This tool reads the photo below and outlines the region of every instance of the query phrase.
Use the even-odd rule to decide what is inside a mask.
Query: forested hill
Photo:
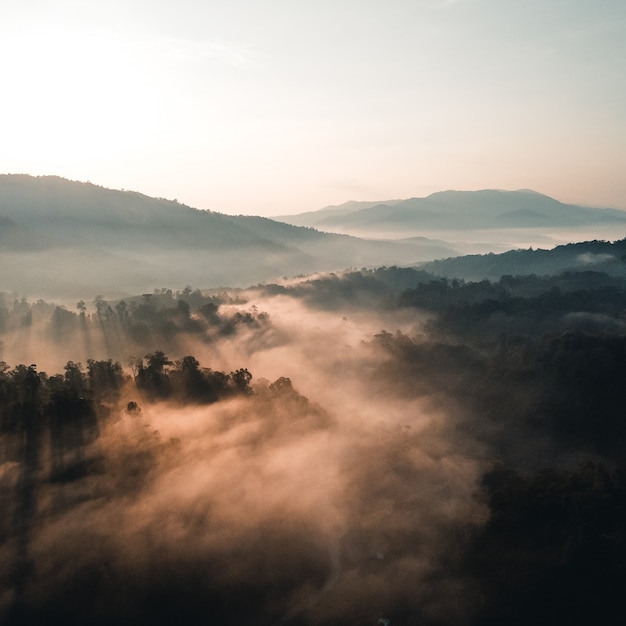
[[[384,617],[396,626],[524,626],[532,624],[625,624],[626,513],[625,426],[626,385],[626,279],[591,270],[550,276],[506,276],[496,282],[442,279],[411,268],[381,268],[321,276],[223,294],[162,289],[115,302],[99,298],[70,308],[0,293],[0,584],[5,592],[0,607],[1,626],[53,624],[227,624],[372,625]]]
[[[174,201],[151,198],[140,193],[107,189],[88,183],[75,182],[52,176],[0,175],[0,258],[0,281],[2,288],[32,295],[73,297],[96,292],[117,293],[151,290],[157,285],[182,285],[190,283],[205,287],[242,286],[283,276],[342,269],[352,266],[371,266],[391,263],[406,264],[455,254],[453,249],[434,242],[404,243],[369,241],[290,225],[259,217],[230,216],[215,212],[198,210]],[[32,259],[24,256],[36,252]]]
[[[279,249],[284,245],[277,240],[288,243],[320,237],[316,231],[277,224],[274,232],[259,233],[254,224],[246,224],[246,220],[210,211],[200,211],[175,201],[149,197],[140,193],[108,189],[88,183],[75,182],[52,176],[34,177],[23,175],[0,175],[0,214],[36,231],[43,230],[64,244],[94,243],[105,246],[119,246],[125,243],[149,246],[163,246],[168,249],[184,246],[225,249],[242,248],[257,245]]]
[[[558,246],[552,250],[538,249],[514,250],[499,254],[469,255],[423,263],[420,268],[436,275],[460,278],[468,280],[496,280],[505,275],[525,275],[529,274],[546,275],[571,270],[587,270],[602,271],[614,276],[626,276],[626,238],[615,242],[601,241],[589,241]]]

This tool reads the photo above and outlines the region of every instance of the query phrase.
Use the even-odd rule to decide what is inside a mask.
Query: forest
[[[55,303],[3,293],[0,301],[0,624],[92,624],[373,625],[383,617],[395,625],[624,624],[623,598],[626,585],[626,384],[626,280],[620,271],[593,266],[540,273],[508,273],[474,280],[421,268],[383,267],[313,275],[240,289],[160,289],[131,297]]]

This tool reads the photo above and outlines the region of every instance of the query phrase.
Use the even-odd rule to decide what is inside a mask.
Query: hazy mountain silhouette
[[[90,183],[75,182],[52,176],[0,175],[0,245],[5,257],[0,270],[4,288],[29,294],[56,295],[99,292],[116,293],[152,289],[155,285],[244,286],[282,276],[343,269],[347,267],[389,264],[406,264],[455,254],[456,250],[442,242],[427,241],[399,243],[363,240],[343,235],[329,234],[260,217],[236,216],[198,210],[174,201],[151,198],[140,193],[106,189]],[[27,259],[24,253],[35,254]]]
[[[547,196],[530,190],[507,191],[495,190],[474,191],[446,191],[434,193],[426,197],[371,203],[347,203],[338,207],[329,207],[320,211],[281,217],[285,222],[351,233],[375,232],[380,235],[385,233],[445,231],[498,229],[503,228],[576,228],[599,224],[616,223],[626,226],[626,212],[613,209],[593,209],[571,204],[565,204]]]
[[[15,250],[39,250],[48,247],[54,243],[49,238],[44,237],[24,226],[8,218],[0,216],[0,251]]]
[[[390,206],[403,201],[401,200],[388,200],[383,202],[379,201],[370,202],[366,201],[348,201],[339,205],[331,205],[318,210],[305,212],[293,215],[287,215],[277,216],[275,219],[299,226],[308,226],[312,227],[316,224],[320,224],[323,220],[334,217],[345,216],[360,210],[369,208],[383,204]]]

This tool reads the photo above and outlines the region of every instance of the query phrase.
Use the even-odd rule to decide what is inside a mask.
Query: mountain
[[[0,216],[0,251],[34,251],[44,249],[50,245],[49,239],[8,218]]]
[[[332,205],[318,210],[306,212],[294,215],[288,215],[276,216],[274,219],[296,225],[312,227],[320,223],[326,218],[344,216],[362,209],[369,208],[381,204],[392,205],[402,200],[388,200],[383,203],[379,201],[375,202],[359,201],[349,201],[339,205]]]
[[[419,264],[420,269],[442,277],[451,277],[475,281],[486,280],[498,280],[505,275],[515,276],[528,275],[546,276],[567,272],[579,272],[584,271],[603,272],[611,276],[626,278],[626,238],[615,242],[601,241],[588,241],[557,246],[551,250],[539,249],[512,250],[498,254],[467,255],[432,261]]]
[[[176,287],[190,283],[197,287],[244,286],[280,277],[355,267],[391,264],[406,264],[456,254],[456,249],[441,242],[397,242],[364,240],[349,236],[325,233],[260,217],[232,216],[210,211],[203,211],[169,200],[154,198],[135,192],[113,190],[52,176],[0,175],[0,291],[14,291],[31,295],[76,297],[93,293],[120,294],[168,286]]]
[[[423,235],[478,231],[484,231],[485,237],[490,238],[489,231],[500,229],[581,229],[597,227],[603,229],[619,226],[626,232],[626,211],[611,209],[595,209],[564,203],[545,195],[529,190],[508,191],[494,190],[474,191],[446,191],[434,193],[426,197],[373,203],[350,203],[334,208],[330,207],[317,212],[281,217],[286,222],[303,224],[331,231],[360,235],[376,233],[378,237],[417,234]]]

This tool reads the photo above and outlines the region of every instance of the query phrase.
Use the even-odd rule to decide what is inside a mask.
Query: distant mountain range
[[[179,288],[187,284],[200,288],[243,287],[280,278],[353,268],[399,265],[406,266],[442,259],[451,276],[466,263],[452,259],[468,252],[500,251],[521,246],[502,244],[500,233],[549,233],[551,229],[576,229],[588,239],[599,238],[594,234],[604,226],[615,240],[626,235],[626,212],[612,209],[592,209],[564,203],[528,190],[514,191],[440,192],[424,198],[378,202],[352,202],[289,218],[293,223],[260,217],[234,216],[191,208],[178,202],[149,197],[136,192],[111,190],[89,183],[76,182],[52,176],[0,175],[0,292],[13,292],[31,297],[82,298],[93,294],[122,295],[166,287]],[[490,262],[500,263],[494,255],[468,262],[477,270],[472,276],[493,275],[483,271]],[[457,233],[478,233],[469,247],[458,241]],[[315,230],[324,227],[364,234],[366,238]],[[445,266],[434,264],[433,272]],[[445,237],[424,236],[435,233]],[[496,233],[489,241],[488,232]],[[446,233],[454,243],[447,243]]]
[[[66,295],[70,297],[93,293],[120,294],[165,286],[178,287],[190,284],[196,287],[244,286],[281,277],[354,267],[412,263],[457,254],[454,247],[427,239],[405,242],[371,241],[343,235],[330,234],[261,217],[233,216],[198,210],[174,201],[151,198],[140,193],[107,189],[88,183],[75,182],[52,176],[0,175],[0,291],[12,291],[29,295]]]
[[[438,233],[465,231],[487,231],[495,229],[579,229],[600,226],[621,226],[626,228],[626,211],[611,209],[595,209],[564,203],[531,190],[506,191],[497,190],[445,191],[432,194],[426,197],[378,202],[352,202],[311,212],[276,217],[291,224],[354,234],[376,234],[380,236]]]

